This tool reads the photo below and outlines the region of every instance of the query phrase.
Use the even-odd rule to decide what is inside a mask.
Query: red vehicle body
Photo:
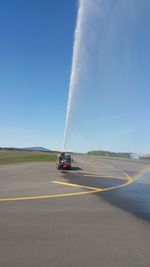
[[[57,167],[58,171],[60,169],[66,169],[70,170],[71,168],[71,158],[66,156],[62,157],[60,156],[57,161]]]

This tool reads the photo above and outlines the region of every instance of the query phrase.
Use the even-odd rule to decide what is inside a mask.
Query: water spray
[[[84,140],[84,132],[90,133],[88,138],[94,139],[93,144],[99,143],[108,145],[111,141],[113,135],[111,132],[112,117],[122,113],[126,115],[124,108],[124,99],[127,99],[129,106],[129,112],[133,112],[133,102],[127,95],[135,94],[134,89],[138,84],[137,77],[135,77],[136,71],[139,73],[139,78],[143,70],[141,65],[137,66],[135,56],[139,49],[143,55],[143,51],[140,44],[137,41],[138,49],[134,54],[137,29],[141,31],[143,37],[143,34],[139,18],[141,2],[140,0],[122,0],[116,1],[108,0],[77,0],[79,1],[74,39],[72,62],[69,86],[68,102],[67,107],[62,151],[70,150],[68,146],[68,138],[71,130],[75,129],[71,138],[76,138],[76,129],[72,127],[73,119],[75,123],[79,121],[78,126],[81,127],[78,131],[81,140]],[[122,118],[118,119],[118,126],[115,131],[113,136],[118,136],[118,129],[120,129],[119,140],[121,134],[123,142],[125,133]],[[93,109],[88,118],[88,122],[84,121],[85,114],[89,114],[89,107]],[[81,98],[78,102],[78,112],[76,112],[75,105],[78,98]],[[88,140],[80,146],[79,140],[76,149],[83,147]],[[109,121],[104,120],[105,112]],[[128,128],[126,136],[128,140]],[[118,138],[114,141],[118,144]],[[145,27],[149,26],[145,22]],[[90,147],[92,145],[86,144]],[[139,58],[137,53],[137,59]],[[133,71],[135,65],[135,71]],[[111,148],[111,142],[109,145]]]
[[[76,27],[74,37],[74,42],[73,53],[72,64],[70,80],[69,88],[69,92],[67,108],[66,117],[65,127],[64,134],[63,147],[63,151],[65,151],[66,147],[66,143],[69,127],[70,123],[70,119],[72,106],[73,98],[77,83],[79,75],[79,63],[81,51],[80,49],[81,47],[82,33],[83,29],[82,25],[83,25],[85,9],[85,0],[80,0],[79,3],[77,19]]]

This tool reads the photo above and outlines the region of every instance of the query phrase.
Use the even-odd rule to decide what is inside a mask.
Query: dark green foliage
[[[100,150],[96,150],[98,151],[89,151],[88,154],[93,155],[101,156],[114,157],[131,158],[129,157],[131,157],[131,153],[127,153],[115,152],[106,151]]]

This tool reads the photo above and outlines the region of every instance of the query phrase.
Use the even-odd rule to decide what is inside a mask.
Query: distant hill
[[[131,157],[131,153],[127,153],[117,152],[119,153],[115,152],[106,151],[100,150],[96,150],[98,151],[89,151],[87,154],[99,156],[104,156],[113,157],[117,157],[130,158]]]
[[[26,147],[24,148],[23,149],[23,150],[34,151],[40,151],[48,152],[52,151],[48,149],[43,147]]]
[[[23,151],[37,151],[41,152],[39,151],[44,152],[54,152],[46,148],[42,147],[26,147],[22,148],[8,147],[0,147],[0,150],[10,150],[14,151],[12,150]]]

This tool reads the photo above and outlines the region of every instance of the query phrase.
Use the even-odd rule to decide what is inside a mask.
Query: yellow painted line
[[[108,164],[103,164],[104,167],[105,165],[108,169],[108,167],[121,172],[126,178],[123,179],[122,177],[122,180],[128,179],[128,181],[127,182],[120,185],[106,188],[100,190],[102,191],[106,191],[113,190],[119,188],[124,187],[132,183],[133,181],[133,179],[125,172],[120,169]],[[110,178],[108,177],[110,176],[106,177],[106,178]],[[116,180],[116,177],[115,178]]]
[[[131,177],[126,183],[116,186],[102,189],[102,191],[107,191],[116,189],[124,187],[132,183],[133,181]]]
[[[102,175],[89,174],[87,175],[83,175],[86,177],[93,177],[104,178],[117,179],[124,180],[129,178],[125,177],[127,178],[120,177],[110,176],[103,175],[101,174]]]
[[[101,189],[103,188],[100,188],[88,187],[76,184],[65,183],[63,182],[56,181],[52,181],[52,183],[60,184],[70,186],[74,186],[82,188],[86,188],[92,190],[91,194],[92,193],[95,193],[100,192],[112,190],[119,188],[124,187],[132,183],[133,181],[131,177],[129,177],[126,173],[127,178],[128,176],[128,180],[127,182],[120,185],[109,187]]]
[[[0,202],[9,201],[13,201],[28,200],[46,199],[53,198],[67,197],[72,196],[82,195],[91,194],[102,191],[99,189],[95,190],[80,192],[69,193],[61,194],[54,194],[50,195],[36,196],[22,197],[18,197],[4,198],[0,198]]]
[[[93,190],[97,190],[101,191],[103,189],[100,188],[90,187],[82,185],[69,183],[56,181],[52,181],[52,183],[57,184],[65,185],[73,187],[77,187],[82,188]]]
[[[133,182],[133,180],[128,174],[123,171],[119,169],[117,169],[125,175],[128,180],[127,182],[120,185],[106,188],[103,189],[99,188],[89,187],[76,184],[65,183],[63,182],[53,181],[53,183],[55,183],[70,186],[78,187],[92,190],[90,191],[77,192],[71,193],[57,194],[45,195],[41,196],[37,196],[19,197],[14,197],[4,198],[0,198],[0,202],[8,201],[12,201],[29,200],[45,199],[54,198],[67,197],[71,196],[75,196],[86,195],[100,192],[112,190],[127,186]],[[118,168],[113,168],[116,169]]]
[[[120,171],[123,175],[124,173],[124,176],[129,180],[127,182],[117,186],[106,188],[101,190],[103,191],[114,190],[115,189],[124,187],[132,183],[133,181],[133,179],[125,172],[120,169],[107,164],[103,164],[107,167],[112,167],[110,168]]]

